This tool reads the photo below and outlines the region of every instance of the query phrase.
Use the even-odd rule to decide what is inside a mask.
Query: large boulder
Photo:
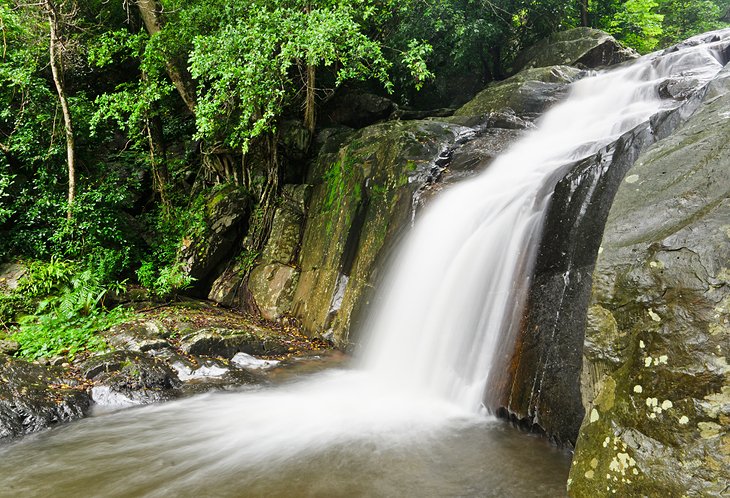
[[[299,258],[301,273],[293,300],[292,313],[301,320],[309,334],[328,336],[341,346],[347,345],[351,323],[356,322],[359,308],[367,304],[370,290],[378,279],[379,264],[383,262],[389,248],[412,219],[415,194],[439,173],[449,149],[468,129],[457,125],[434,121],[395,121],[368,127],[356,133],[335,134],[322,148],[311,169],[309,181],[314,186]]]
[[[214,189],[205,202],[202,226],[192,227],[194,232],[183,241],[183,246],[179,257],[187,274],[194,279],[193,288],[199,294],[204,296],[208,294],[211,284],[222,271],[219,266],[231,256],[235,249],[236,243],[241,240],[245,229],[245,223],[249,216],[251,204],[250,197],[243,188],[233,185],[225,185],[220,188]]]
[[[308,185],[285,185],[282,190],[281,201],[275,212],[269,237],[260,255],[245,252],[237,257],[213,284],[208,297],[214,301],[228,306],[257,311],[267,320],[275,320],[290,311],[294,290],[298,281],[299,273],[296,262],[304,226],[306,208],[312,188]],[[248,273],[248,281],[244,280]]]
[[[490,84],[474,98],[455,112],[455,117],[485,116],[491,113],[512,110],[519,116],[523,118],[534,119],[567,94],[568,84],[580,77],[583,72],[579,69],[563,65],[551,66],[525,70],[505,80]]]
[[[586,68],[594,68],[611,65],[633,59],[639,56],[634,50],[624,47],[610,35],[600,30],[584,27],[580,27],[554,34],[521,52],[516,59],[514,65],[514,71],[532,68],[544,67],[556,65],[565,65]]]
[[[83,417],[89,411],[91,400],[84,386],[76,380],[71,378],[60,367],[48,367],[12,358],[0,353],[0,441],[30,433],[64,422]]]
[[[728,150],[730,94],[730,80],[722,75],[711,84],[705,103],[675,134],[659,142],[640,157],[621,184],[609,216],[595,272],[584,353],[583,390],[586,413],[579,436],[569,482],[570,493],[575,496],[597,496],[610,492],[618,496],[724,496],[730,488],[730,276],[730,155]]]

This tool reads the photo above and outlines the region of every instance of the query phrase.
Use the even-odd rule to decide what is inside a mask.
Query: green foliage
[[[730,24],[721,22],[720,18],[730,6],[728,0],[613,0],[604,2],[592,1],[589,4],[589,15],[591,25],[605,30],[616,36],[619,40],[640,51],[645,52],[674,43],[703,32],[728,26]]]
[[[730,24],[721,22],[720,18],[730,7],[730,3],[726,0],[715,1],[711,0],[662,0],[659,7],[659,11],[664,17],[663,40],[664,44],[674,43],[703,32],[730,26]]]
[[[348,2],[329,7],[313,8],[309,11],[275,5],[252,8],[234,23],[224,25],[215,34],[195,37],[194,49],[190,55],[190,67],[192,75],[199,80],[197,114],[198,138],[224,142],[229,146],[247,151],[251,140],[274,129],[276,120],[299,89],[296,76],[306,66],[336,68],[336,85],[346,80],[374,77],[389,87],[387,71],[389,65],[383,55],[379,44],[365,35]],[[417,54],[412,57],[416,67]]]
[[[71,358],[80,351],[104,349],[105,343],[96,333],[129,317],[129,312],[121,308],[107,310],[104,306],[104,298],[110,290],[118,292],[124,289],[124,283],[105,283],[99,274],[89,267],[85,269],[73,262],[51,258],[50,262],[34,261],[29,264],[28,273],[20,282],[16,291],[0,299],[3,321],[7,323],[17,317],[18,326],[13,330],[12,339],[18,342],[21,347],[19,355],[29,359],[62,354]],[[28,303],[33,303],[34,312],[28,313]]]
[[[203,240],[205,236],[207,199],[214,198],[219,190],[225,188],[225,184],[196,195],[191,202],[185,204],[183,199],[177,199],[171,208],[171,212],[167,213],[160,207],[155,211],[146,216],[144,220],[149,232],[148,236],[150,249],[142,258],[140,266],[136,272],[139,283],[161,298],[169,298],[190,287],[194,280],[186,272],[183,264],[177,260],[181,249],[196,240]]]
[[[0,168],[0,226],[6,222],[15,212],[11,205],[10,200],[11,196],[10,192],[10,188],[17,175],[9,174],[7,167],[3,168]]]
[[[659,2],[652,0],[626,0],[609,24],[609,31],[627,44],[644,53],[648,52],[655,48],[663,31],[662,24],[664,16],[655,12]]]

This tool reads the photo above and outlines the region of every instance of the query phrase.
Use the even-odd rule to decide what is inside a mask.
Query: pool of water
[[[271,387],[201,395],[163,404],[104,413],[0,446],[0,496],[43,496],[66,497],[91,496],[126,497],[349,496],[476,496],[525,497],[564,496],[571,456],[537,436],[526,434],[501,421],[463,412],[448,404],[409,393],[383,389],[363,372],[335,369]]]

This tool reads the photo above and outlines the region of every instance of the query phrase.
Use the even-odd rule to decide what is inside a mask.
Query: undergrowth
[[[18,356],[29,359],[62,355],[70,359],[80,352],[87,350],[101,350],[107,347],[98,332],[129,318],[131,312],[122,308],[107,309],[104,298],[111,292],[120,292],[124,290],[124,282],[105,283],[101,276],[91,268],[83,268],[78,263],[52,258],[49,262],[37,261],[29,263],[27,275],[21,279],[17,289],[0,297],[0,316],[11,339],[20,345]]]

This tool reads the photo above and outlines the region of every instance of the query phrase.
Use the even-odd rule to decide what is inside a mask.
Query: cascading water
[[[534,130],[478,177],[443,193],[417,222],[394,263],[381,302],[368,325],[369,338],[358,369],[330,371],[299,382],[270,389],[208,395],[91,418],[22,441],[0,450],[0,494],[139,496],[298,494],[436,495],[503,494],[550,494],[554,488],[520,484],[535,465],[528,448],[506,469],[504,460],[516,443],[504,443],[500,426],[490,426],[492,440],[484,442],[485,417],[479,414],[496,345],[520,310],[532,264],[533,239],[538,235],[549,196],[542,185],[562,166],[591,154],[674,101],[660,99],[657,85],[672,75],[706,81],[722,69],[711,44],[686,48],[664,55],[654,54],[627,66],[587,77],[574,84],[569,98],[549,111]],[[565,474],[545,466],[545,474],[557,474],[559,487]],[[470,484],[460,484],[461,475],[471,475]]]

